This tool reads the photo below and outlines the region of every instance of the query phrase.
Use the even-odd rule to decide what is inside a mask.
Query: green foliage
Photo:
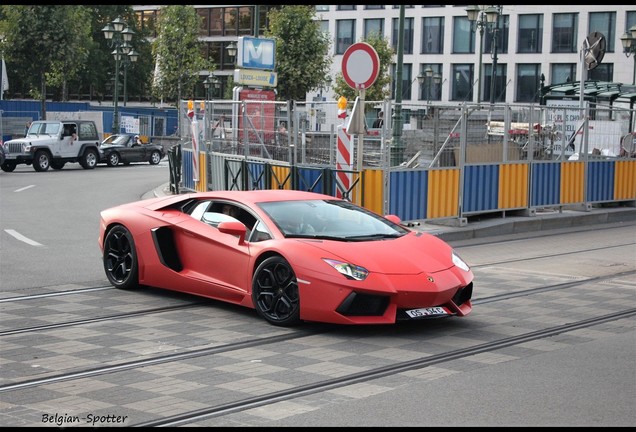
[[[276,40],[276,70],[278,74],[278,91],[277,100],[305,100],[307,93],[311,91],[330,84],[330,67],[333,59],[328,55],[330,43],[328,36],[321,31],[319,21],[315,19],[315,6],[293,5],[271,10],[268,15],[269,27],[264,33],[266,37]]]
[[[378,54],[380,65],[378,77],[374,84],[365,91],[365,101],[380,101],[390,97],[390,88],[391,78],[389,72],[389,67],[395,54],[390,45],[389,40],[375,34],[371,34],[368,38],[361,40],[372,46]],[[336,76],[335,83],[333,90],[336,95],[344,96],[350,101],[355,100],[359,91],[351,88],[344,80],[342,72],[338,72]]]
[[[216,66],[206,61],[202,56],[201,43],[198,39],[201,19],[193,6],[178,6],[172,5],[162,7],[159,22],[159,35],[153,46],[153,54],[158,65],[153,82],[153,93],[158,99],[177,100],[193,98],[195,85],[199,80],[199,72],[206,69],[210,71],[214,70]]]

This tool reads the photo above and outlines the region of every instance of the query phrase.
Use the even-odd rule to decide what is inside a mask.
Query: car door
[[[139,146],[134,146],[134,138],[132,135],[128,136],[128,140],[126,144],[125,150],[126,156],[125,158],[127,162],[138,162],[143,160],[143,149]]]
[[[205,283],[205,292],[200,292],[200,294],[226,299],[230,301],[239,301],[248,291],[251,280],[249,243],[244,241],[240,243],[237,236],[220,232],[219,229],[194,218],[191,218],[178,224],[175,231],[175,242],[183,266],[182,275]]]

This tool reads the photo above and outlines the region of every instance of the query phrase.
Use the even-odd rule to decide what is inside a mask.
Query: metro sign
[[[274,70],[275,66],[275,39],[247,37],[239,37],[237,51],[237,66],[249,69]]]

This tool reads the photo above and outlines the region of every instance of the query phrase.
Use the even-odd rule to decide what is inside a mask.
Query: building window
[[[336,41],[336,54],[343,54],[350,45],[352,45],[355,39],[355,20],[336,20],[336,34],[337,32]]]
[[[470,22],[467,17],[461,16],[453,17],[453,29],[452,52],[456,54],[470,54],[475,52],[475,35],[476,33],[471,30]]]
[[[589,15],[589,29],[588,34],[597,31],[604,35],[606,42],[606,52],[615,52],[616,26],[616,12],[591,12]]]
[[[519,15],[519,27],[517,53],[542,53],[543,14],[532,14],[530,15]]]
[[[413,40],[414,34],[413,32],[414,18],[404,18],[404,41],[403,54],[413,54]],[[399,30],[399,18],[393,18],[392,46],[392,47],[397,50]]]
[[[412,75],[412,64],[403,64],[402,75],[402,100],[411,100],[411,95],[412,91],[411,86],[413,82]],[[391,94],[393,94],[395,99],[397,99],[397,75],[396,73],[397,69],[397,65],[393,63],[392,68],[392,83]]]
[[[385,9],[385,6],[383,5],[364,5],[364,9],[367,10],[380,10]]]
[[[329,10],[329,5],[316,5],[315,8],[316,11],[321,12],[328,12]]]
[[[336,10],[341,11],[349,11],[356,10],[356,5],[337,5],[337,6]]]
[[[494,89],[494,102],[505,102],[506,98],[507,76],[507,68],[505,64],[499,64],[498,62],[496,69],[496,73]],[[483,77],[485,86],[484,90],[484,100],[491,101],[492,71],[492,64],[485,65],[485,76]]]
[[[473,100],[473,83],[472,78],[474,75],[474,64],[470,63],[471,64],[453,64],[451,67],[452,74],[451,91],[451,95],[450,99],[454,101],[468,101]]]
[[[329,36],[330,32],[329,31],[329,21],[327,20],[323,20],[319,21],[320,25],[320,29],[322,33],[323,33],[327,36]]]
[[[550,85],[558,84],[563,83],[572,82],[577,80],[576,75],[577,65],[572,63],[568,63],[566,64],[553,64],[551,72]]]
[[[444,41],[443,37],[444,33],[444,17],[426,17],[422,19],[422,29],[421,52],[423,54],[442,54],[444,50]]]
[[[590,71],[587,71],[587,80],[613,82],[613,64],[609,63],[602,63]]]
[[[578,30],[578,14],[574,13],[561,13],[553,15],[552,44],[552,53],[577,53],[576,35]]]
[[[368,39],[371,34],[375,34],[383,39],[384,35],[384,18],[379,18],[377,19],[364,19],[364,39]]]
[[[516,88],[516,102],[530,102],[532,103],[539,102],[540,98],[540,72],[541,64],[519,64],[517,69]]]
[[[419,75],[424,76],[421,86],[419,86],[419,100],[434,101],[441,101],[441,90],[443,82],[435,83],[435,77],[437,76],[439,80],[442,76],[443,64],[421,64],[420,67]],[[429,67],[432,72],[430,78],[425,72]]]
[[[497,31],[495,32],[490,29],[484,32],[484,53],[494,53],[494,39],[496,34],[497,50],[498,53],[508,53],[509,20],[509,15],[499,15],[497,22]]]

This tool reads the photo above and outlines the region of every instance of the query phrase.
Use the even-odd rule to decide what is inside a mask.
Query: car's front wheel
[[[107,165],[111,167],[117,166],[119,164],[120,158],[118,153],[117,152],[113,152],[109,154],[107,158]]]
[[[149,162],[152,165],[160,164],[159,163],[161,160],[161,153],[158,151],[153,151],[151,154]]]
[[[291,326],[300,323],[300,303],[297,279],[293,270],[288,262],[282,256],[274,256],[264,260],[257,268],[253,277],[252,286],[252,299],[257,313],[271,324],[279,326]]]
[[[33,162],[33,167],[35,171],[40,172],[46,171],[49,169],[51,161],[50,155],[47,151],[43,150],[38,150],[35,154]]]
[[[17,165],[14,161],[6,161],[1,165],[0,169],[5,172],[13,172],[15,169]]]
[[[124,289],[133,289],[139,287],[138,274],[138,260],[133,237],[129,230],[121,225],[114,225],[105,236],[104,242],[103,263],[106,275],[111,284],[117,288]]]

